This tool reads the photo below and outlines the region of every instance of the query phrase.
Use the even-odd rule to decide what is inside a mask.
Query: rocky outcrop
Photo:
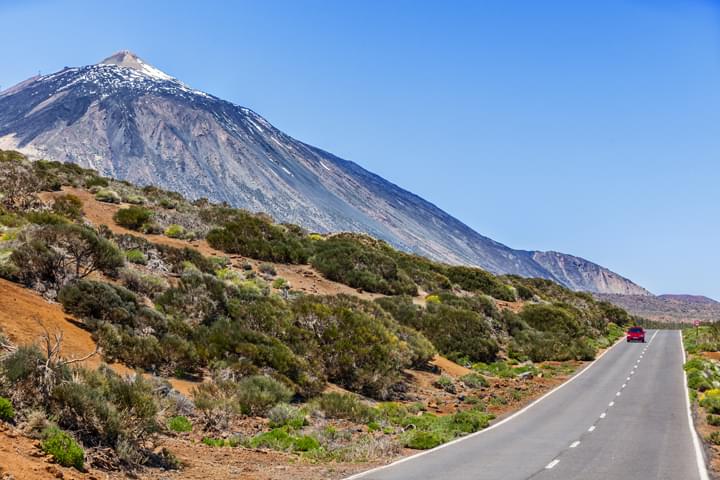
[[[16,148],[33,157],[73,162],[108,175],[140,184],[155,184],[193,198],[203,197],[252,210],[269,212],[277,221],[297,223],[318,232],[339,231],[363,232],[385,240],[399,248],[449,263],[476,265],[495,273],[507,273],[553,279],[579,290],[625,292],[634,288],[632,283],[595,265],[605,278],[593,278],[591,273],[558,275],[535,259],[537,253],[515,250],[483,236],[425,200],[348,161],[301,142],[281,132],[255,112],[191,88],[128,52],[121,52],[96,65],[66,69],[50,75],[35,77],[0,93],[0,148]]]
[[[594,293],[613,293],[625,295],[652,295],[649,291],[637,285],[628,279],[601,266],[581,258],[566,254],[551,251],[549,252],[533,252],[533,259],[548,271],[563,284],[573,289],[588,291]]]

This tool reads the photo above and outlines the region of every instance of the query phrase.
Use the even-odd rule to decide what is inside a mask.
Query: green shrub
[[[422,450],[430,449],[438,446],[444,442],[441,436],[437,433],[425,431],[413,430],[403,438],[403,446],[407,448]]]
[[[169,419],[167,425],[169,429],[175,432],[181,433],[182,432],[190,432],[192,429],[192,424],[188,418],[184,416],[176,416]]]
[[[475,292],[481,292],[496,298],[507,301],[516,301],[514,289],[509,286],[504,284],[495,276],[481,269],[461,266],[453,266],[445,268],[445,275],[454,283],[459,285],[462,289]]]
[[[271,276],[276,276],[277,272],[275,268],[272,264],[268,263],[261,263],[258,269],[262,273]]]
[[[66,195],[61,195],[55,198],[52,208],[55,213],[73,220],[80,220],[83,215],[83,203],[78,196],[70,194],[64,194]]]
[[[445,375],[441,375],[434,384],[434,386],[452,394],[456,393],[455,385],[451,377]]]
[[[93,187],[107,187],[109,186],[109,182],[104,178],[96,176],[93,176],[85,181],[85,187],[89,189]]]
[[[103,189],[98,191],[95,195],[96,200],[103,202],[117,204],[121,203],[121,198],[119,194],[112,190],[107,190]]]
[[[707,438],[707,439],[711,444],[716,445],[720,445],[720,431],[713,431]]]
[[[165,235],[171,238],[182,238],[186,235],[186,231],[181,225],[173,224],[166,228],[164,232]]]
[[[137,249],[133,249],[126,252],[125,256],[128,262],[136,264],[145,265],[147,262],[147,257],[142,251]]]
[[[211,230],[206,237],[209,244],[214,248],[222,250],[228,253],[238,254],[255,259],[294,264],[305,263],[310,255],[311,249],[309,239],[290,228],[273,224],[266,219],[241,211],[234,211],[229,222],[225,223],[224,227]]]
[[[274,428],[284,427],[286,426],[294,429],[298,429],[302,427],[306,424],[306,417],[304,412],[298,408],[288,404],[283,403],[279,403],[272,408],[268,413],[268,418],[270,421],[270,426]]]
[[[484,387],[488,387],[489,385],[488,381],[480,374],[472,372],[474,373],[469,373],[459,378],[467,387],[471,388],[476,389]]]
[[[700,406],[702,406],[708,413],[713,414],[720,414],[720,394],[707,394],[707,392],[700,402]]]
[[[123,269],[119,271],[119,278],[124,286],[134,292],[154,298],[170,287],[164,278],[142,273],[131,269]]]
[[[31,212],[26,215],[26,219],[32,223],[39,225],[64,225],[68,223],[68,219],[56,213],[51,212],[47,211],[40,211],[36,212]]]
[[[5,420],[3,421],[10,422],[14,420],[15,412],[11,401],[3,397],[0,397],[0,420]]]
[[[378,413],[375,409],[367,405],[353,395],[330,392],[319,397],[315,400],[319,409],[323,411],[327,418],[345,419],[360,423],[366,423],[373,420],[377,417]]]
[[[114,219],[117,224],[132,230],[139,230],[151,220],[152,216],[152,212],[145,208],[138,206],[132,206],[117,211],[114,216]]]
[[[69,224],[67,225],[48,225],[23,235],[21,244],[13,252],[10,258],[11,262],[18,268],[20,281],[27,285],[35,285],[39,283],[56,288],[60,288],[72,279],[86,277],[97,270],[113,276],[124,263],[123,255],[113,243],[100,236],[93,230],[84,226]]]
[[[296,436],[292,435],[284,428],[277,428],[268,432],[262,433],[257,435],[250,440],[249,445],[253,448],[268,448],[283,451],[291,451],[306,452],[317,449],[321,446],[318,440],[309,436]]]
[[[142,196],[133,194],[130,194],[123,197],[123,202],[136,205],[142,205],[146,203],[146,199]]]
[[[254,415],[261,415],[266,413],[273,407],[279,403],[289,401],[294,393],[287,387],[273,378],[261,375],[255,375],[239,380],[237,387],[237,393],[236,397],[243,413]]]
[[[712,414],[707,414],[706,419],[707,423],[712,426],[720,426],[720,415]]]
[[[311,260],[312,265],[326,277],[331,280],[368,291],[392,295],[408,294],[413,296],[417,294],[417,286],[399,266],[393,256],[395,251],[384,242],[367,237],[351,234],[339,234],[315,244],[316,251]]]
[[[55,427],[49,427],[44,434],[44,439],[41,444],[43,451],[53,456],[60,465],[67,467],[74,467],[82,472],[84,465],[84,451],[80,445],[67,433]]]

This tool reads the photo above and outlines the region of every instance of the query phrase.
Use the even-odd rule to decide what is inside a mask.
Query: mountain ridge
[[[288,136],[255,112],[190,87],[129,52],[123,50],[92,66],[66,68],[50,75],[34,77],[0,93],[0,148],[15,148],[35,158],[43,157],[76,163],[108,175],[143,184],[154,183],[192,198],[205,197],[255,211],[265,211],[281,222],[296,223],[315,231],[360,231],[382,239],[401,249],[449,263],[479,266],[497,274],[513,274],[551,279],[575,289],[601,293],[630,293],[645,295],[650,293],[629,280],[587,260],[555,253],[516,250],[482,235],[428,201],[347,160]]]

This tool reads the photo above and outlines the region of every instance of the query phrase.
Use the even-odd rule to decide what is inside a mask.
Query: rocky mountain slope
[[[268,212],[279,221],[299,224],[316,231],[360,231],[382,239],[399,248],[450,263],[476,265],[493,272],[548,278],[575,289],[595,292],[646,294],[645,290],[626,279],[588,261],[561,254],[515,250],[483,236],[425,200],[348,161],[294,139],[280,131],[255,112],[191,88],[128,52],[120,52],[95,65],[65,69],[49,75],[34,77],[0,93],[0,148],[15,148],[33,157],[67,161],[139,184],[156,184],[194,198],[203,197],[256,211]]]
[[[690,295],[662,295],[656,296],[634,295],[598,294],[597,297],[611,302],[625,309],[632,314],[659,321],[676,322],[709,321],[714,322],[720,320],[720,303],[707,297]]]

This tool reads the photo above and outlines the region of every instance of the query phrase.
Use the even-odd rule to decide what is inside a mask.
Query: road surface
[[[707,480],[698,439],[690,424],[683,366],[683,354],[680,333],[676,331],[648,331],[646,344],[620,342],[564,385],[520,412],[483,431],[439,448],[350,478],[368,480],[432,480],[444,479],[463,480],[605,480],[613,479],[652,480]]]

